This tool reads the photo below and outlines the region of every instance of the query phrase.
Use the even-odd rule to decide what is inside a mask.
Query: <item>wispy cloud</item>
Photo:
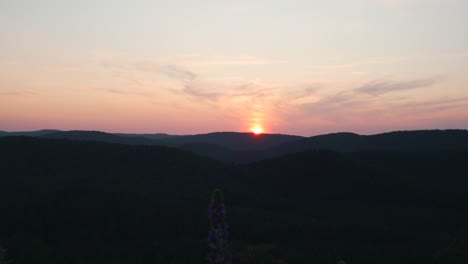
[[[455,104],[464,103],[467,99],[451,98],[440,100],[436,100],[428,102],[406,101],[400,97],[387,97],[383,98],[375,96],[387,93],[414,89],[431,86],[437,82],[440,78],[429,78],[406,81],[373,81],[354,89],[349,89],[334,93],[322,95],[315,102],[311,102],[298,105],[299,108],[309,114],[318,113],[328,116],[336,116],[354,113],[365,113],[369,111],[385,111],[395,106],[406,108],[404,109],[427,107],[427,109],[443,106],[455,106]]]
[[[183,92],[197,99],[202,99],[213,100],[211,101],[218,99],[221,95],[221,93],[208,90],[195,84],[191,83],[184,85]]]
[[[184,64],[192,65],[197,66],[220,66],[222,65],[227,66],[258,65],[267,65],[275,63],[283,63],[280,61],[276,61],[264,59],[253,57],[239,57],[235,58],[219,57],[213,57],[209,58],[199,59],[197,60],[195,59],[183,61]]]
[[[157,73],[163,74],[171,78],[183,81],[192,81],[198,76],[194,72],[190,71],[179,66],[168,64],[161,64],[151,61],[143,61],[139,62],[135,62],[135,68],[138,70]]]
[[[162,84],[156,80],[153,87],[162,88],[169,91],[174,94],[185,94],[195,101],[203,100],[207,100],[213,103],[218,101],[226,103],[236,101],[239,103],[245,104],[245,108],[255,109],[262,109],[258,106],[263,104],[262,100],[267,97],[267,93],[263,84],[252,81],[235,82],[206,80],[190,68],[194,67],[210,65],[247,65],[268,64],[268,61],[252,57],[208,57],[197,54],[193,54],[188,56],[180,56],[172,58],[161,58],[160,60],[142,59],[133,59],[122,56],[104,56],[101,60],[101,64],[106,68],[117,70],[113,75],[118,78],[134,85],[134,88],[140,88],[145,85],[147,87],[152,86],[135,77],[144,73],[153,73],[156,75],[162,75],[176,81],[176,85],[168,86],[163,84],[167,81],[162,80]],[[128,89],[114,89],[104,89],[109,92],[122,94],[129,93]],[[248,103],[243,99],[248,98]]]
[[[192,81],[197,77],[195,73],[184,68],[174,63],[163,61],[145,59],[127,58],[123,56],[114,55],[112,56],[102,56],[98,59],[101,65],[109,69],[115,69],[123,71],[128,75],[129,72],[134,71],[146,72],[164,75],[170,78],[182,81]]]
[[[316,65],[309,68],[314,71],[340,71],[347,70],[345,71],[356,70],[371,69],[377,66],[382,66],[404,64],[416,63],[424,65],[428,63],[436,63],[441,61],[439,60],[452,60],[456,58],[464,57],[468,56],[467,52],[454,52],[450,53],[444,53],[422,54],[418,54],[399,56],[386,56],[374,57],[362,58],[352,61],[330,60],[326,63],[320,65]]]
[[[444,98],[440,98],[431,100],[421,101],[406,102],[399,105],[399,109],[413,112],[414,113],[418,112],[419,113],[426,113],[424,114],[443,111],[455,109],[468,109],[468,97],[454,98],[446,97]]]
[[[379,95],[391,92],[409,90],[431,86],[436,83],[441,79],[439,78],[430,78],[426,79],[419,79],[407,81],[390,81],[388,80],[372,81],[354,90],[359,92],[366,93],[372,95]]]
[[[152,96],[156,95],[154,93],[147,91],[138,90],[132,89],[128,89],[110,88],[105,88],[100,90],[113,94],[124,95],[134,95],[146,97]]]
[[[268,126],[279,128],[300,124],[304,126],[316,124],[329,132],[345,129],[359,131],[358,127],[386,127],[404,125],[426,119],[431,115],[446,116],[468,108],[467,98],[432,98],[426,96],[427,101],[421,101],[423,98],[412,98],[410,93],[402,97],[401,92],[431,87],[441,82],[442,77],[433,77],[405,80],[391,79],[387,78],[358,83],[356,79],[339,82],[332,82],[325,80],[321,82],[304,81],[295,83],[287,82],[276,82],[261,80],[218,79],[214,80],[203,75],[203,71],[196,67],[204,63],[197,54],[192,56],[179,58],[176,63],[166,60],[129,60],[114,63],[119,71],[129,74],[128,81],[141,86],[145,85],[144,91],[151,92],[146,95],[153,100],[160,93],[169,92],[166,97],[180,103],[186,110],[221,117],[238,122],[261,122]],[[380,58],[357,64],[362,65],[400,61],[401,58]],[[151,76],[163,75],[169,78],[154,79],[152,85],[138,80],[139,77]],[[119,90],[109,90],[109,92],[125,94],[133,89],[126,87]],[[238,63],[234,61],[211,60],[212,65],[224,63]],[[354,64],[332,66],[346,68],[357,66]],[[151,87],[161,90],[152,92]]]
[[[301,120],[305,120],[309,119],[320,126],[323,132],[339,131],[345,129],[356,131],[365,127],[367,130],[373,127],[385,130],[403,128],[417,128],[418,124],[432,125],[433,127],[437,127],[438,122],[447,118],[452,118],[456,117],[460,120],[468,118],[468,114],[460,114],[468,111],[468,97],[454,97],[432,98],[422,99],[414,97],[389,96],[381,97],[372,94],[360,92],[354,89],[350,89],[339,92],[319,95],[319,99],[314,102],[292,105],[287,114],[296,113],[291,119]],[[400,85],[404,87],[417,86],[430,83],[427,81],[415,82],[410,85]],[[430,121],[431,117],[435,120]]]
[[[374,57],[360,60],[351,62],[331,63],[315,66],[311,69],[324,70],[336,70],[356,68],[366,66],[392,64],[404,62],[415,58],[413,57],[408,57],[397,56],[393,57]]]
[[[244,55],[235,56],[217,55],[191,54],[187,55],[159,58],[158,61],[165,63],[169,63],[178,65],[182,65],[192,67],[199,67],[222,66],[251,66],[279,64],[287,62],[283,60],[276,60],[254,56]]]
[[[18,96],[23,97],[34,96],[38,95],[38,93],[33,91],[27,90],[6,90],[4,91],[0,91],[0,95],[5,96]]]
[[[325,120],[336,122],[341,122],[356,114],[374,108],[370,106],[374,103],[368,98],[359,95],[352,91],[343,91],[338,93],[322,96],[315,102],[311,102],[297,105],[298,110],[304,115],[309,115],[318,117]]]

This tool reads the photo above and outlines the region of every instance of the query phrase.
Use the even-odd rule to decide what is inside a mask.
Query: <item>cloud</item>
[[[171,78],[182,81],[192,81],[196,79],[197,75],[191,71],[175,65],[166,64],[168,65],[162,65],[152,61],[142,61],[140,62],[136,62],[135,65],[136,69],[149,72],[161,73]]]
[[[429,111],[437,111],[459,106],[464,104],[467,100],[456,98],[448,98],[426,102],[408,101],[400,97],[387,97],[383,98],[376,96],[383,94],[420,88],[430,86],[438,82],[439,78],[429,78],[425,79],[419,79],[407,81],[373,81],[366,84],[355,89],[351,89],[326,95],[322,95],[314,102],[310,102],[297,105],[297,108],[305,114],[315,114],[330,120],[343,120],[346,116],[353,115],[367,115],[373,112],[378,113],[383,113],[391,111],[393,107],[404,109],[410,112],[425,109]]]
[[[221,95],[221,93],[217,92],[209,91],[203,88],[198,86],[195,84],[185,84],[183,90],[183,92],[189,95],[198,99],[205,99],[214,101],[214,100],[218,99]]]
[[[239,57],[235,58],[217,57],[210,58],[205,58],[197,60],[194,59],[185,61],[184,64],[188,64],[198,66],[233,66],[254,65],[269,65],[275,63],[282,63],[282,61],[275,61],[269,60],[253,57]]]
[[[188,82],[183,85],[183,89],[179,91],[191,96],[193,99],[198,100],[202,99],[215,102],[221,108],[229,108],[233,105],[237,108],[242,108],[246,110],[255,111],[265,108],[262,106],[269,106],[273,98],[276,98],[275,92],[275,88],[271,85],[263,83],[251,82],[245,82],[239,83],[226,81],[218,82],[210,82],[194,81],[192,82]]]
[[[468,97],[463,97],[459,98],[439,98],[434,100],[424,101],[408,102],[400,104],[398,109],[410,111],[413,113],[426,113],[424,114],[435,112],[441,112],[454,109],[468,109]]]
[[[160,74],[168,77],[174,79],[181,81],[192,81],[197,78],[197,75],[193,72],[186,69],[180,66],[176,63],[172,63],[167,61],[164,61],[145,59],[128,58],[121,56],[116,55],[112,56],[102,56],[99,58],[100,64],[106,68],[119,70],[124,72],[118,74],[122,75],[120,77],[125,74],[128,75],[129,73],[137,71],[142,72],[146,72]],[[134,77],[132,81],[138,81]]]
[[[5,96],[16,96],[20,97],[37,96],[38,94],[38,93],[33,91],[27,90],[7,90],[5,91],[0,91],[0,95]]]
[[[352,91],[345,91],[341,92],[322,97],[318,100],[316,102],[301,104],[298,107],[301,111],[307,115],[317,115],[325,119],[332,120],[343,120],[349,115],[369,108],[372,103],[369,99],[361,96]]]
[[[223,117],[223,120],[237,120],[234,122],[261,123],[271,129],[288,127],[293,130],[300,124],[305,129],[336,131],[344,129],[359,131],[372,128],[400,127],[418,122],[431,116],[452,116],[468,107],[467,98],[432,98],[433,100],[423,101],[419,98],[406,97],[402,98],[400,92],[429,87],[439,82],[442,78],[438,77],[403,80],[378,79],[356,84],[356,80],[313,82],[309,81],[293,82],[275,82],[256,79],[250,80],[241,80],[237,78],[210,80],[200,72],[206,72],[198,67],[208,65],[240,65],[262,63],[252,58],[209,58],[195,54],[189,57],[179,57],[172,60],[127,59],[112,62],[116,69],[128,74],[116,76],[136,85],[129,87],[115,87],[107,92],[124,94],[130,92],[136,87],[150,93],[146,95],[155,100],[163,98],[160,103],[167,103],[166,98],[172,98],[168,108],[174,107],[173,103],[177,102],[188,111],[209,116]],[[350,68],[365,65],[398,62],[407,58],[377,58],[355,64],[332,65],[332,67]],[[173,80],[156,78],[161,74]],[[166,91],[167,97],[161,96]]]
[[[133,85],[139,86],[143,86],[144,85],[143,82],[136,78],[133,74],[129,73],[122,72],[118,72],[114,74],[114,77],[126,82],[127,83]]]
[[[396,81],[372,81],[354,90],[354,91],[365,93],[372,95],[379,95],[392,92],[409,90],[431,86],[439,81],[439,78],[430,78],[426,79],[420,79],[408,81],[394,82]]]
[[[150,87],[158,87],[177,95],[185,94],[190,96],[189,98],[197,101],[202,100],[208,100],[216,103],[221,97],[225,103],[235,98],[246,96],[255,101],[253,98],[259,98],[257,85],[253,82],[233,83],[227,82],[216,82],[203,80],[194,71],[187,69],[184,65],[200,64],[219,65],[230,65],[235,64],[241,65],[263,63],[253,58],[247,58],[229,59],[223,58],[206,60],[198,55],[191,55],[193,56],[179,58],[172,62],[164,59],[159,60],[139,59],[130,59],[117,56],[107,57],[101,60],[101,64],[107,68],[116,69],[120,72],[114,73],[114,76],[129,83],[136,84],[140,90],[143,86]],[[157,81],[144,82],[137,78],[138,72],[153,73],[159,75],[163,75],[177,81],[177,84],[173,84],[168,87],[168,83]],[[111,93],[121,94],[136,93],[141,93],[138,91],[131,91],[128,89],[114,89],[104,89]],[[180,63],[179,59],[189,59],[184,63]]]
[[[310,120],[305,122],[315,123],[322,129],[328,129],[327,132],[340,131],[344,129],[356,131],[374,129],[392,129],[416,127],[425,122],[436,127],[438,121],[457,117],[460,120],[468,117],[465,113],[468,109],[468,97],[435,97],[431,99],[422,100],[417,97],[405,97],[395,96],[385,97],[373,96],[373,94],[365,93],[353,89],[349,89],[336,93],[326,94],[322,94],[316,102],[305,103],[295,105],[287,114],[293,113],[294,108],[297,110],[294,116],[290,116],[289,119],[300,120]],[[383,85],[383,87],[392,87],[399,91],[402,87],[409,89],[416,86],[429,85],[431,79],[424,79],[427,81],[419,80]]]
[[[156,94],[146,91],[132,89],[128,89],[110,88],[103,88],[99,90],[101,90],[112,94],[123,95],[134,95],[146,97],[153,96]]]

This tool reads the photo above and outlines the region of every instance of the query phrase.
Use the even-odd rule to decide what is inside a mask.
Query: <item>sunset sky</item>
[[[112,132],[190,134],[223,131],[249,131],[256,125],[268,133],[298,134],[307,136],[342,131],[370,134],[395,130],[468,128],[468,0],[264,0],[234,1],[166,0],[0,0],[0,130],[19,131],[52,128],[66,130],[98,130]]]

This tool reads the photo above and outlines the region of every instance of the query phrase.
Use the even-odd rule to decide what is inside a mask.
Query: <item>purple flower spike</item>
[[[216,189],[213,193],[211,201],[209,207],[209,222],[210,224],[208,238],[208,243],[209,251],[207,257],[208,263],[213,264],[226,264],[231,263],[232,255],[230,250],[229,235],[229,228],[226,219],[226,210],[224,204],[224,197],[222,191]]]

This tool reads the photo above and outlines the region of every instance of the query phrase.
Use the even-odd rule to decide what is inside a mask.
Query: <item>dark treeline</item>
[[[184,151],[159,146],[138,146],[79,141],[22,137],[0,137],[0,245],[7,247],[6,257],[19,264],[90,263],[204,263],[207,252],[208,218],[208,204],[213,190],[218,187],[224,191],[227,216],[231,229],[233,263],[336,263],[340,260],[350,263],[445,263],[449,264],[468,263],[468,151],[424,152],[393,152],[371,151],[348,153],[339,153],[328,151],[308,151],[248,164],[225,164]]]

